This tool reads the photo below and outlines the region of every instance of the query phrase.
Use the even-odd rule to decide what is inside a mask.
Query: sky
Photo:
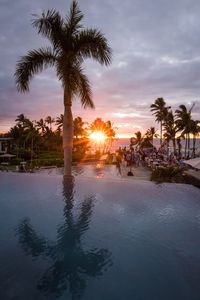
[[[83,22],[84,26],[99,29],[106,37],[113,52],[112,63],[109,67],[102,66],[95,62],[88,59],[84,64],[85,72],[88,76],[92,86],[93,98],[95,105],[95,110],[84,110],[77,99],[73,104],[73,117],[81,116],[85,122],[92,122],[95,118],[100,117],[105,121],[111,120],[119,137],[132,136],[134,132],[140,130],[144,132],[151,126],[159,127],[150,111],[150,105],[159,97],[163,97],[168,105],[174,110],[181,104],[185,104],[189,109],[195,101],[195,106],[192,114],[194,119],[200,119],[200,0],[123,0],[78,0],[79,6],[85,17]],[[33,121],[50,115],[55,117],[63,113],[63,93],[61,85],[57,79],[53,69],[49,69],[35,76],[30,85],[30,92],[26,94],[21,94],[17,92],[13,75],[15,71],[17,61],[31,49],[36,49],[42,46],[48,45],[48,41],[40,37],[31,24],[32,14],[40,14],[45,10],[53,8],[61,12],[63,16],[67,15],[71,1],[63,0],[0,0],[0,132],[5,132],[13,125],[17,115],[23,113]]]

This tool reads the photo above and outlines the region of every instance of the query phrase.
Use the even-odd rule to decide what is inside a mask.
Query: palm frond
[[[54,47],[54,49],[60,50],[60,48],[66,47],[66,41],[63,28],[64,21],[60,15],[56,10],[49,10],[46,12],[42,12],[42,16],[34,15],[36,18],[32,21],[32,25],[37,28],[38,32],[38,34],[40,34],[48,38],[52,43]]]
[[[29,90],[29,83],[33,76],[49,66],[53,66],[54,65],[56,61],[56,57],[54,53],[55,52],[52,52],[51,48],[47,47],[49,48],[41,48],[37,50],[35,50],[29,51],[27,55],[22,57],[21,58],[18,62],[16,67],[15,78],[18,91],[24,92],[28,92]]]
[[[57,66],[57,74],[58,78],[62,81],[63,87],[69,91],[70,91],[72,97],[75,96],[79,96],[82,104],[85,109],[87,107],[94,108],[94,104],[92,100],[92,96],[91,87],[88,79],[86,75],[84,74],[83,69],[79,63],[80,62],[74,62],[73,65],[67,66],[67,61],[63,61],[63,63],[59,63]]]
[[[90,84],[88,79],[86,75],[81,72],[79,74],[79,93],[81,100],[81,102],[84,108],[89,107],[89,108],[93,108],[95,107],[94,104],[92,100],[92,93]]]
[[[85,29],[87,30],[83,30],[75,37],[74,46],[74,50],[77,55],[84,59],[85,58],[92,58],[102,64],[108,65],[111,63],[112,51],[110,47],[108,46],[108,42],[104,35],[99,31],[95,29]]]
[[[66,31],[70,37],[71,36],[72,36],[78,32],[83,27],[80,23],[84,16],[80,10],[79,9],[77,1],[74,0],[71,5],[70,9],[69,18],[68,16],[65,25]]]

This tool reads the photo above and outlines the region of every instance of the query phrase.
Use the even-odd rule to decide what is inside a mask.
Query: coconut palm
[[[31,156],[31,167],[32,165],[33,156],[34,146],[34,141],[39,138],[39,135],[37,127],[34,124],[34,123],[29,120],[28,119],[25,125],[25,140],[28,142],[30,142]]]
[[[196,155],[195,151],[196,149],[196,140],[200,133],[200,122],[197,120],[191,120],[191,132],[193,136],[193,140],[192,155],[194,158]]]
[[[176,115],[176,122],[177,128],[183,133],[181,134],[185,139],[185,157],[188,156],[189,158],[190,154],[190,135],[192,127],[192,120],[191,113],[194,106],[194,103],[189,110],[187,109],[185,105],[181,105],[178,107],[180,108],[175,111]]]
[[[173,151],[175,155],[176,153],[176,134],[178,131],[172,110],[170,111],[169,111],[165,120],[163,124],[165,131],[164,136],[169,144],[170,139],[171,140],[173,145]]]
[[[41,118],[40,120],[36,122],[36,127],[40,130],[41,130],[43,136],[45,134],[46,124],[44,120],[44,119]]]
[[[49,125],[50,132],[51,130],[52,132],[52,125],[55,121],[54,118],[50,117],[52,116],[47,116],[45,120],[45,123]]]
[[[59,132],[62,130],[63,126],[63,121],[64,115],[62,114],[60,114],[60,116],[56,118],[55,124],[58,126],[57,129]]]
[[[26,124],[27,119],[23,113],[19,115],[18,115],[15,121],[17,122],[17,125],[20,125],[24,126],[25,122]]]
[[[160,123],[160,147],[162,144],[162,139],[163,123],[166,117],[168,110],[171,107],[166,107],[166,103],[163,98],[157,98],[154,103],[150,106],[152,111],[156,118],[156,122]]]
[[[151,127],[147,130],[146,135],[147,136],[150,138],[152,145],[154,145],[154,137],[156,137],[157,139],[158,135],[156,133],[157,129],[156,131],[155,127]]]
[[[141,148],[140,147],[143,140],[143,137],[141,131],[138,131],[134,133],[135,137],[136,141],[135,139],[135,144],[137,144],[137,147]]]
[[[73,122],[74,132],[74,136],[76,139],[76,140],[80,137],[84,137],[82,136],[86,135],[86,131],[83,127],[85,123],[86,122],[83,122],[81,117],[76,117]]]
[[[81,22],[83,15],[79,9],[76,1],[73,1],[71,7],[69,15],[64,19],[56,10],[49,10],[40,17],[37,16],[32,25],[37,28],[39,34],[47,38],[51,42],[51,47],[41,48],[37,50],[29,51],[27,55],[22,57],[17,64],[15,75],[18,90],[22,92],[29,92],[29,82],[35,74],[50,66],[54,66],[58,77],[62,84],[64,92],[64,111],[63,134],[64,162],[64,175],[71,176],[72,149],[73,143],[73,120],[71,108],[72,102],[78,95],[84,108],[89,107],[94,109],[94,104],[91,97],[91,87],[88,79],[83,70],[82,64],[85,58],[92,58],[102,64],[106,65],[110,64],[111,58],[111,50],[108,45],[107,40],[101,32],[95,29],[83,29]]]

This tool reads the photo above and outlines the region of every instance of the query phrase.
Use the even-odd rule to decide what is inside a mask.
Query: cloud
[[[174,1],[156,0],[152,1],[146,0],[125,0],[122,5],[121,0],[80,0],[79,5],[85,16],[84,26],[97,27],[106,35],[113,50],[113,58],[112,65],[107,68],[88,60],[84,64],[85,70],[91,82],[93,91],[93,98],[96,105],[96,110],[92,112],[88,110],[84,111],[79,102],[74,103],[74,116],[80,115],[88,121],[92,121],[96,117],[100,117],[113,120],[116,125],[120,124],[119,130],[130,130],[125,124],[137,121],[137,126],[141,126],[143,130],[150,126],[155,124],[149,109],[150,104],[158,97],[164,97],[169,104],[175,109],[182,103],[189,107],[189,103],[195,101],[194,117],[200,119],[199,105],[200,85],[200,28],[200,21],[199,17],[200,5],[199,0],[180,0]],[[59,115],[63,110],[63,98],[61,86],[57,80],[54,71],[48,70],[36,76],[31,83],[30,94],[22,95],[17,93],[13,76],[16,64],[20,57],[30,49],[36,49],[49,43],[45,40],[38,36],[35,30],[31,25],[32,14],[41,12],[49,8],[54,8],[64,13],[69,11],[69,4],[64,0],[57,1],[53,0],[17,1],[1,0],[0,21],[0,131],[9,126],[17,115],[23,112],[32,119],[38,118],[48,115]]]

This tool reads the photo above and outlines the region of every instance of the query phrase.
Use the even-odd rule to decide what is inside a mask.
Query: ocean
[[[119,147],[124,148],[124,147],[129,148],[130,144],[130,138],[119,138],[114,141],[111,150],[112,152],[116,151]],[[200,155],[200,139],[197,139],[196,142],[196,154],[199,155]],[[156,137],[153,142],[154,146],[158,149],[160,145],[160,139],[156,139]],[[182,147],[182,151],[184,154],[185,140],[181,140]],[[190,145],[190,151],[192,151],[193,142],[191,138]],[[173,149],[173,148],[171,141],[169,145],[170,149],[168,150],[172,151]]]

